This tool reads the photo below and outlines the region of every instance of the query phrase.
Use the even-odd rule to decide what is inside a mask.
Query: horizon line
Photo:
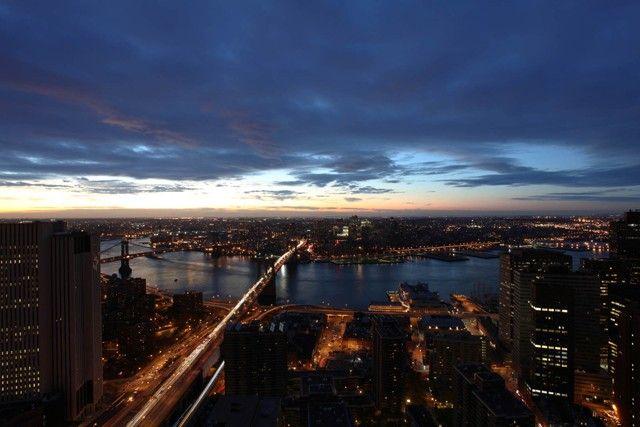
[[[612,211],[608,210],[549,209],[545,210],[483,210],[461,209],[453,210],[423,209],[419,210],[367,209],[353,209],[345,210],[333,209],[301,210],[289,209],[285,210],[251,209],[242,210],[226,209],[198,209],[188,208],[166,209],[89,208],[76,208],[72,209],[40,210],[0,212],[0,220],[30,220],[53,219],[159,219],[220,218],[338,218],[348,216],[354,216],[376,218],[387,218],[396,217],[411,218],[434,217],[523,217],[556,216],[564,217],[573,216],[613,216],[618,215],[630,209]]]

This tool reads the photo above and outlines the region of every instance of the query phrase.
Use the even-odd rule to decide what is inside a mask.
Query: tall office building
[[[53,375],[53,390],[64,390],[66,413],[75,419],[92,406],[102,394],[101,331],[99,249],[98,240],[83,232],[66,232],[54,235],[52,245],[52,261],[51,265],[53,345],[52,351]]]
[[[597,371],[600,367],[600,347],[606,339],[605,331],[601,326],[599,319],[601,314],[601,306],[600,283],[595,276],[581,272],[559,271],[550,270],[543,275],[541,280],[550,285],[553,290],[563,286],[571,288],[574,294],[572,304],[573,312],[571,317],[572,321],[572,332],[575,348],[575,368],[583,371]]]
[[[516,248],[500,255],[500,275],[499,298],[499,340],[511,351],[513,342],[513,321],[515,313],[514,296],[514,272],[518,270],[532,268],[538,271],[542,271],[546,266],[557,264],[565,265],[571,267],[572,263],[571,257],[555,251],[526,248]]]
[[[450,402],[452,401],[454,396],[452,380],[455,366],[462,363],[477,362],[482,362],[482,355],[483,337],[471,335],[467,330],[458,332],[451,332],[435,333],[431,339],[431,343],[428,349],[429,365],[429,380],[435,390],[441,399]]]
[[[610,257],[607,261],[611,268],[615,268],[618,278],[618,285],[626,285],[640,287],[640,211],[630,211],[625,214],[621,220],[610,223]]]
[[[455,369],[453,378],[455,395],[454,408],[453,426],[460,427],[509,426],[534,427],[534,416],[522,403],[506,390],[504,380],[497,374],[490,371],[484,364],[459,364]]]
[[[146,280],[142,278],[135,278],[129,277],[122,279],[114,274],[108,280],[103,283],[103,297],[102,301],[103,307],[103,340],[117,340],[119,353],[129,360],[141,360],[147,357],[150,351],[150,338],[153,333],[152,320],[155,310],[155,294],[147,294]]]
[[[404,399],[406,363],[406,356],[405,343],[406,337],[404,332],[393,319],[377,318],[372,322],[373,344],[373,385],[374,401],[376,408],[389,414],[398,413],[402,410]]]
[[[531,300],[530,353],[533,357],[527,382],[528,387],[534,396],[569,398],[579,403],[584,399],[587,391],[600,394],[606,393],[608,389],[602,378],[603,372],[600,367],[600,355],[605,335],[600,319],[601,307],[600,282],[595,276],[580,272],[573,272],[563,266],[552,266],[533,281],[533,292]],[[593,387],[589,387],[591,380]]]
[[[538,277],[538,271],[537,267],[530,266],[530,267],[513,271],[512,294],[513,299],[512,340],[512,350],[511,348],[513,367],[516,373],[520,385],[524,384],[524,379],[528,378],[529,374],[531,351],[531,336],[533,320],[532,315],[531,303],[534,282]]]
[[[640,426],[640,288],[620,287],[611,292],[609,340],[611,351],[609,365],[609,369],[613,382],[613,391],[612,396],[617,408],[623,426]]]
[[[612,258],[590,259],[581,259],[581,266],[582,270],[597,277],[600,283],[601,313],[599,317],[602,330],[606,332],[608,325],[610,308],[609,293],[617,287],[628,285],[630,278],[630,266],[627,261]],[[608,369],[609,353],[609,346],[607,340],[603,340],[602,346],[600,352],[600,364],[603,369]]]
[[[97,240],[86,233],[66,231],[63,222],[0,223],[0,364],[3,374],[0,378],[0,402],[34,401],[46,397],[58,396],[62,398],[66,420],[76,420],[92,408],[102,395],[100,294],[99,281],[99,254]]]
[[[602,327],[606,330],[610,323],[610,313],[612,309],[610,295],[618,289],[629,287],[635,287],[640,288],[640,211],[630,211],[625,214],[621,220],[611,222],[609,239],[611,251],[609,258],[593,259],[582,259],[582,270],[597,276],[600,281],[602,312],[600,319]],[[616,354],[615,343],[610,340],[605,340],[601,350],[601,366],[612,374],[616,367],[609,366],[610,361],[615,360]]]
[[[620,221],[615,221],[610,224],[610,249],[614,257],[622,259],[640,259],[640,211],[630,211],[625,213],[624,217]]]
[[[287,337],[280,324],[272,323],[267,324],[256,322],[250,324],[232,323],[226,329],[222,349],[225,362],[225,395],[257,395],[267,397],[279,397],[285,395],[287,382]]]
[[[534,318],[535,311],[531,306],[533,290],[537,283],[542,281],[550,284],[550,290],[569,286],[574,292],[575,297],[570,301],[572,309],[571,318],[572,347],[575,351],[575,370],[573,374],[573,397],[576,402],[580,403],[586,399],[593,400],[601,399],[609,394],[610,390],[605,371],[601,368],[603,351],[606,346],[606,330],[603,320],[603,300],[600,282],[596,276],[579,272],[570,272],[566,266],[549,266],[546,272],[541,273],[530,270],[519,270],[514,273],[514,333],[512,355],[513,363],[520,385],[524,385],[525,380],[530,377],[532,365],[531,361],[533,348],[532,343],[532,335],[536,329]]]
[[[559,398],[565,400],[571,399],[573,395],[573,356],[571,315],[573,299],[573,289],[567,286],[557,286],[547,281],[541,281],[535,284],[530,305],[532,310],[531,361],[530,374],[526,380],[527,389],[535,397],[544,397]]]
[[[611,392],[611,384],[605,368],[602,367],[603,349],[607,347],[606,324],[602,319],[605,315],[606,300],[603,294],[601,280],[595,275],[583,272],[569,272],[561,274],[547,274],[544,279],[556,287],[563,286],[570,286],[573,290],[572,314],[571,312],[574,356],[573,389],[573,401],[577,404],[583,404],[598,401],[608,400]]]

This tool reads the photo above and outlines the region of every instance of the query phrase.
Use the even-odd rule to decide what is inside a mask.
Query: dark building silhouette
[[[525,427],[534,425],[534,416],[522,403],[506,390],[504,380],[497,374],[490,371],[484,364],[463,364],[456,367],[453,380],[455,393],[453,425],[459,427],[505,426],[514,425]]]
[[[533,353],[532,336],[536,330],[536,321],[540,320],[531,304],[534,287],[541,282],[551,283],[549,298],[554,298],[554,290],[561,287],[568,287],[574,290],[576,296],[570,302],[572,306],[571,328],[576,362],[574,377],[575,385],[574,389],[576,401],[581,401],[589,395],[591,400],[594,395],[602,397],[609,392],[605,372],[600,367],[603,349],[606,345],[606,329],[602,321],[603,308],[600,282],[597,277],[589,274],[569,271],[566,266],[550,266],[545,273],[538,273],[534,267],[514,272],[514,334],[512,354],[513,364],[521,386],[531,376],[532,358]]]
[[[640,211],[630,211],[625,213],[623,219],[610,223],[610,249],[614,258],[625,259],[640,259]]]
[[[429,367],[429,380],[440,399],[449,402],[453,400],[454,396],[452,380],[455,366],[463,363],[478,362],[483,362],[482,337],[472,335],[465,330],[463,331],[450,331],[439,333],[433,333],[428,347]]]
[[[502,344],[506,346],[508,350],[512,349],[514,330],[514,317],[515,313],[514,290],[514,272],[521,269],[533,269],[537,271],[541,271],[547,266],[557,264],[565,265],[571,268],[572,262],[571,257],[555,251],[526,248],[516,248],[500,255],[500,275],[499,298],[499,338]]]
[[[609,323],[610,302],[609,293],[618,287],[630,285],[631,279],[632,266],[629,261],[609,258],[601,259],[582,259],[581,264],[582,270],[597,277],[600,283],[601,311],[599,318],[602,330],[607,330]],[[609,359],[609,343],[604,339],[600,353],[600,365],[607,368]]]
[[[350,411],[344,401],[337,399],[326,398],[324,399],[310,399],[304,406],[303,411],[306,416],[306,422],[304,425],[308,427],[323,427],[327,426],[338,427],[353,427]]]
[[[0,224],[0,364],[2,371],[0,378],[0,402],[14,402],[38,401],[56,395],[61,398],[63,417],[68,421],[76,420],[91,410],[102,397],[101,333],[98,241],[87,233],[67,231],[64,222],[25,222]]]
[[[619,287],[611,291],[609,341],[611,350],[609,365],[609,369],[613,382],[612,386],[613,390],[612,397],[616,405],[623,426],[640,426],[640,288]]]
[[[226,395],[219,398],[212,409],[203,415],[203,424],[207,426],[250,427],[276,427],[282,425],[282,418],[280,408],[280,399],[273,397],[243,396]]]
[[[376,408],[390,414],[399,413],[404,405],[405,373],[407,369],[405,343],[406,335],[393,318],[375,318],[372,323],[373,345],[373,395]]]
[[[255,395],[273,397],[285,396],[287,380],[287,338],[280,324],[255,322],[250,324],[233,323],[228,326],[225,332],[222,348],[223,356],[225,360],[225,394],[232,395]]]
[[[609,267],[616,272],[618,280],[618,285],[627,285],[640,287],[640,211],[630,211],[624,214],[623,220],[615,221],[610,224],[610,246],[611,250],[609,263]]]
[[[533,292],[530,304],[531,310],[531,324],[529,328],[530,346],[526,353],[531,357],[530,368],[526,378],[527,387],[533,396],[555,399],[569,399],[581,404],[586,399],[607,397],[610,389],[605,373],[600,367],[600,355],[605,337],[605,332],[600,321],[601,305],[600,282],[595,276],[581,272],[573,272],[562,266],[553,266],[533,280]]]
[[[103,294],[103,336],[105,340],[117,340],[120,353],[130,358],[146,357],[149,350],[148,345],[150,336],[153,330],[152,321],[155,310],[155,296],[146,292],[146,280],[141,278],[121,278],[113,275],[104,283]]]
[[[531,365],[531,335],[533,323],[531,304],[534,282],[538,276],[539,269],[535,266],[530,266],[513,272],[512,293],[513,308],[512,331],[512,347],[511,351],[513,366],[518,378],[519,385],[524,384],[524,379],[528,378]]]
[[[178,294],[174,294],[172,297],[173,304],[172,305],[172,310],[177,319],[183,321],[200,316],[203,311],[203,296],[202,292],[186,291],[184,293]]]
[[[526,379],[526,384],[529,392],[535,397],[555,398],[567,401],[573,397],[573,377],[574,355],[571,314],[573,310],[573,289],[567,286],[557,286],[548,281],[542,281],[535,284],[531,302],[532,313],[531,358],[530,374]]]
[[[617,319],[622,314],[616,305],[621,304],[620,297],[632,289],[640,289],[640,211],[628,211],[621,220],[610,222],[610,257],[601,259],[582,259],[582,269],[597,276],[601,284],[601,312],[600,321],[604,329],[609,329],[609,339],[603,345],[601,349],[601,366],[607,368],[613,390],[616,394],[616,386],[620,391],[620,384],[629,380],[615,368],[617,363],[628,363],[629,359],[618,360],[620,356],[619,348],[621,337]],[[616,295],[617,300],[611,295]],[[619,391],[617,397],[621,397]]]

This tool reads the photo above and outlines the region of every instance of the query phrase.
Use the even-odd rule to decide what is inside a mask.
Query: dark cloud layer
[[[624,194],[625,192],[621,194],[617,191],[602,190],[602,191],[567,192],[556,192],[538,195],[519,197],[515,197],[514,200],[539,201],[564,201],[597,202],[603,203],[610,202],[616,203],[619,202],[627,202],[636,203],[640,202],[640,194]]]
[[[544,184],[571,187],[640,186],[640,57],[639,4],[635,2],[600,3],[594,2],[460,2],[372,3],[368,1],[340,2],[231,2],[220,6],[209,2],[56,2],[55,7],[43,2],[20,1],[0,3],[0,171],[13,173],[7,182],[61,176],[78,178],[89,175],[197,181],[241,176],[274,169],[292,169],[292,177],[282,185],[336,186],[364,195],[391,191],[370,186],[368,181],[379,180],[392,184],[418,176],[436,176],[450,186],[464,187]],[[524,166],[517,160],[504,157],[504,146],[515,142],[534,147],[562,144],[570,150],[583,150],[597,165],[580,170],[568,158],[564,170]],[[397,165],[392,154],[407,151],[444,156],[455,160]],[[134,192],[124,183],[85,184],[91,192]],[[269,195],[278,200],[295,195]]]
[[[480,164],[476,166],[493,171],[494,173],[480,175],[469,178],[460,178],[445,180],[450,185],[461,187],[476,187],[486,185],[498,186],[511,185],[515,186],[530,185],[557,185],[571,187],[611,187],[623,185],[630,186],[640,186],[640,163],[627,166],[604,168],[600,167],[578,170],[549,171],[513,164],[509,164],[504,167],[494,167]]]

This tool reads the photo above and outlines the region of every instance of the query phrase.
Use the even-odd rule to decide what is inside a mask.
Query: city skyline
[[[220,424],[232,426],[272,425],[313,426],[418,425],[422,426],[571,425],[635,426],[639,414],[635,404],[639,391],[637,336],[640,319],[640,210],[615,216],[419,218],[169,218],[0,221],[0,331],[2,335],[0,417],[1,425],[43,425],[160,426],[171,422],[180,427]]]
[[[54,8],[31,2],[1,2],[0,7],[0,217],[273,216],[369,216],[565,214],[615,213],[636,207],[640,201],[640,112],[638,108],[640,65],[635,49],[640,39],[635,23],[640,7],[632,2],[603,6],[566,2],[561,3],[372,5],[368,2],[305,5],[262,3],[216,6],[206,2],[190,5],[95,5],[60,2]]]

